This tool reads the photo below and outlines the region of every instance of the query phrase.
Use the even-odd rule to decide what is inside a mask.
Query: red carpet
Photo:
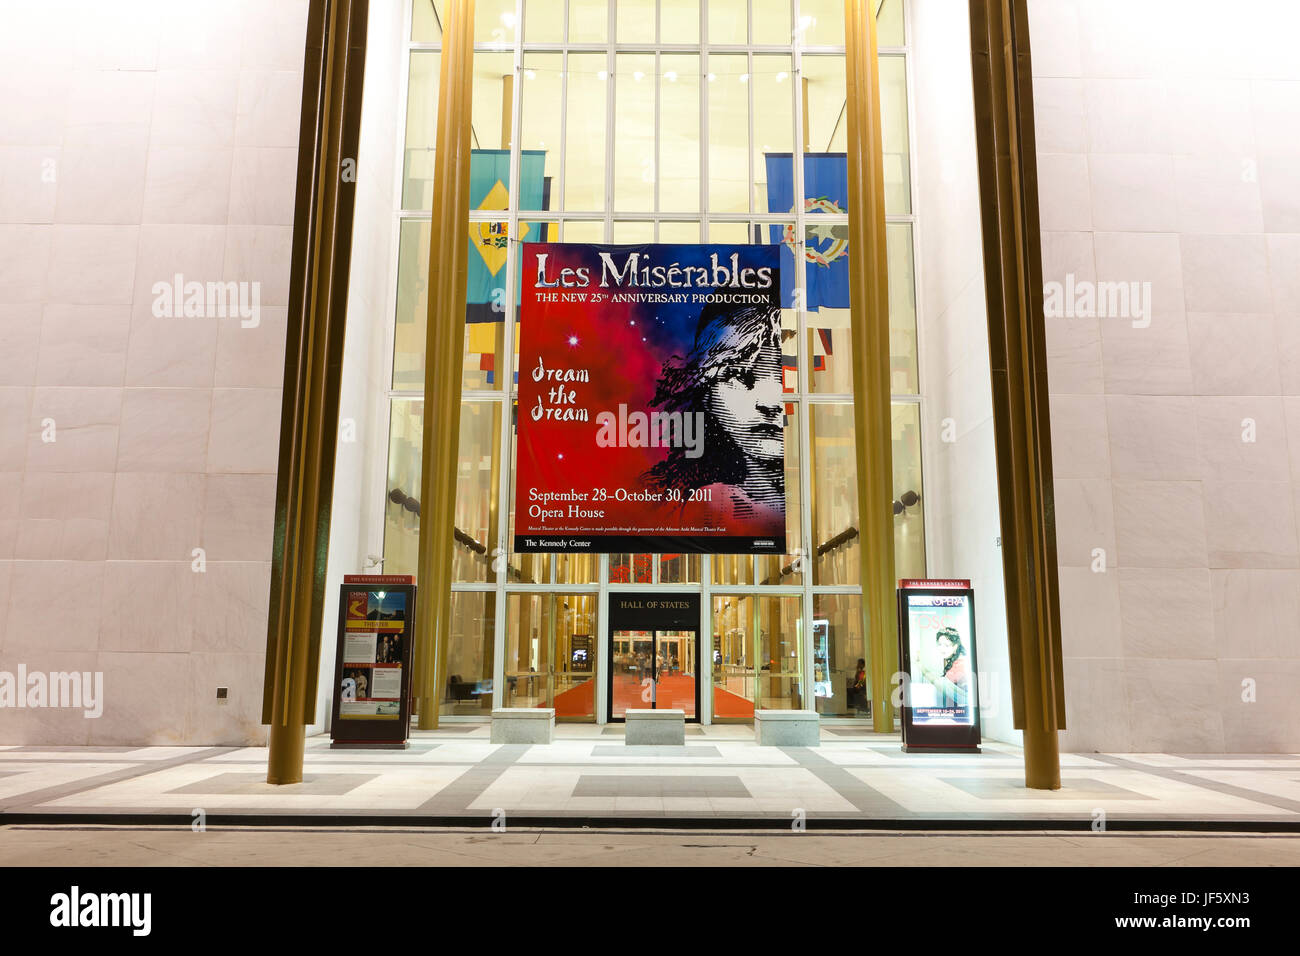
[[[754,706],[753,702],[728,691],[714,687],[714,717],[721,718],[740,718],[752,720],[754,716]]]
[[[594,699],[595,682],[593,678],[556,695],[554,702],[557,717],[594,717],[595,712]]]
[[[660,679],[657,695],[659,706],[681,708],[688,717],[695,717],[695,679],[684,674]],[[557,717],[589,717],[595,714],[594,694],[595,680],[589,680],[556,695],[554,702]],[[751,701],[722,689],[714,687],[714,717],[731,718],[753,719],[754,705]],[[649,707],[649,702],[642,700],[642,688],[637,680],[615,677],[613,691],[613,714],[621,714],[627,709]]]
[[[687,675],[677,674],[670,677],[663,677],[659,680],[656,695],[657,706],[664,709],[673,708],[683,710],[687,718],[695,717],[695,677]],[[648,690],[643,689],[639,679],[616,675],[613,685],[612,715],[620,715],[627,709],[650,708]]]

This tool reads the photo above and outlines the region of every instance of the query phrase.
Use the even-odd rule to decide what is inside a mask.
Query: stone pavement
[[[971,829],[1104,827],[1300,831],[1300,755],[1062,754],[1062,790],[1051,793],[1024,789],[1021,752],[1008,744],[988,743],[981,754],[903,754],[897,737],[851,728],[824,727],[819,747],[758,747],[746,725],[690,726],[685,746],[627,746],[620,726],[560,725],[551,745],[494,745],[485,724],[452,724],[434,732],[415,732],[409,751],[331,751],[326,737],[309,739],[303,783],[278,788],[265,783],[266,748],[0,746],[0,824],[43,822],[188,823],[200,810],[206,822],[302,825],[523,825],[678,826],[850,827],[912,829],[943,824]]]

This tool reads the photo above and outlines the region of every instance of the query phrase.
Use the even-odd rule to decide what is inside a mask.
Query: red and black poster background
[[[518,440],[514,547],[517,552],[646,552],[785,553],[784,431],[785,413],[781,376],[779,250],[764,245],[603,245],[538,243],[524,245],[519,362]]]

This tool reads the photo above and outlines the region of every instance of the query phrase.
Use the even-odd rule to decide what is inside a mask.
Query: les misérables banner
[[[536,243],[523,246],[514,550],[521,552],[636,552],[785,553],[784,397],[782,386],[779,247],[772,245],[603,245]]]

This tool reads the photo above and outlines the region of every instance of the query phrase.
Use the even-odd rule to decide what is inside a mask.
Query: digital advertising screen
[[[786,546],[785,430],[778,247],[766,245],[606,245],[534,243],[523,246],[514,546],[517,552],[637,552],[784,553]]]
[[[973,591],[968,587],[905,587],[899,589],[900,655],[907,678],[903,711],[903,732],[906,749],[963,749],[979,746],[978,683],[975,661],[975,623]]]

